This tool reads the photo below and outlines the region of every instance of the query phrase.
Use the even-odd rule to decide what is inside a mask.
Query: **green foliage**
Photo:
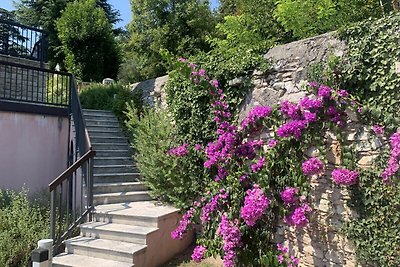
[[[187,56],[192,55],[200,51],[208,51],[210,47],[206,42],[205,37],[214,31],[215,19],[210,10],[208,1],[198,0],[179,0],[175,1],[163,0],[131,0],[132,16],[132,20],[129,27],[131,38],[128,50],[129,56],[135,64],[139,75],[134,78],[135,81],[140,81],[165,74],[166,70],[162,63],[162,58],[160,54],[160,49],[168,49],[172,54],[180,56]]]
[[[370,19],[355,26],[343,31],[340,35],[342,39],[346,41],[348,48],[344,58],[344,67],[342,71],[346,88],[357,97],[360,102],[364,105],[363,109],[364,113],[363,117],[367,120],[382,123],[391,130],[397,128],[400,123],[398,112],[400,105],[400,95],[398,91],[400,87],[400,76],[395,73],[395,62],[400,60],[400,36],[399,32],[400,26],[400,14],[398,13],[375,21]]]
[[[166,152],[181,142],[177,137],[169,115],[164,111],[146,110],[139,118],[137,110],[132,105],[128,105],[127,118],[126,125],[131,135],[132,145],[136,152],[135,158],[141,174],[143,175],[145,183],[149,186],[153,195],[163,201],[172,203],[179,208],[187,208],[198,195],[200,191],[204,186],[204,178],[201,159],[172,157]]]
[[[126,110],[126,102],[132,103],[136,109],[140,112],[142,111],[143,107],[141,92],[132,92],[126,87],[120,84],[103,85],[101,84],[93,84],[89,86],[82,89],[79,94],[80,101],[83,108],[87,109],[108,110],[113,111],[118,118],[120,122],[124,122],[126,118],[124,113]]]
[[[120,61],[120,57],[118,48],[112,32],[112,26],[109,22],[103,9],[96,7],[95,0],[77,1],[67,5],[61,17],[57,22],[57,28],[63,51],[66,56],[66,66],[68,70],[84,81],[100,81],[105,77],[116,78],[118,72]]]
[[[362,264],[367,264],[373,266],[382,266],[393,267],[400,266],[400,214],[399,210],[400,204],[400,184],[384,185],[380,177],[380,171],[386,167],[387,161],[387,157],[382,157],[376,162],[377,168],[363,171],[360,176],[360,187],[354,188],[352,199],[354,207],[359,215],[359,218],[351,221],[343,230],[347,237],[353,241],[357,249],[357,257]]]
[[[379,17],[383,15],[379,1],[372,0],[368,1],[356,0],[338,0],[340,1],[329,0],[276,0],[277,6],[275,13],[276,17],[282,24],[286,30],[293,33],[294,37],[301,39],[334,30],[353,22],[356,22],[371,17]]]
[[[18,0],[13,2],[16,9],[17,20],[27,25],[43,28],[49,35],[49,62],[51,67],[54,68],[57,63],[64,65],[65,55],[64,55],[61,42],[58,36],[59,34],[55,23],[54,22],[60,18],[63,11],[68,3],[74,2],[74,0],[41,0],[37,1],[27,0]],[[112,8],[112,6],[105,0],[96,0],[96,6],[101,8],[105,11],[108,21],[113,24],[119,21],[119,12]]]
[[[49,232],[49,212],[29,203],[26,192],[16,193],[12,191],[0,190],[0,266],[9,267],[13,267],[28,266],[31,251],[36,247],[36,242],[39,240],[47,237]]]
[[[47,100],[51,103],[63,104],[67,104],[69,99],[69,97],[68,93],[70,89],[70,81],[69,77],[61,76],[63,75],[54,74],[48,76],[46,87]]]

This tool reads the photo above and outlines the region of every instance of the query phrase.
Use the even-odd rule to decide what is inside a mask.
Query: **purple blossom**
[[[332,89],[328,86],[324,85],[320,85],[319,89],[318,90],[318,96],[326,99],[331,99]]]
[[[308,123],[312,123],[317,121],[317,117],[316,113],[308,112],[308,111],[304,113],[304,117],[306,122]]]
[[[252,189],[247,190],[246,195],[244,202],[244,206],[241,209],[240,215],[245,221],[248,226],[254,226],[257,221],[261,218],[265,211],[268,207],[270,202],[258,185],[254,184]]]
[[[195,147],[196,152],[197,151],[201,151],[202,150],[202,146],[200,144],[196,144]]]
[[[280,196],[282,200],[285,204],[285,205],[289,205],[293,204],[297,202],[297,196],[298,190],[297,188],[287,187],[286,186],[285,190],[280,193]]]
[[[191,257],[193,261],[197,262],[197,263],[201,262],[204,257],[204,255],[207,249],[206,248],[206,247],[199,245],[200,246],[196,246]]]
[[[240,246],[241,238],[241,233],[236,223],[230,222],[226,214],[223,214],[219,226],[217,233],[222,237],[223,241],[223,248],[224,252],[223,261],[225,267],[235,267],[235,262],[236,254],[235,249]]]
[[[286,123],[279,127],[277,131],[277,135],[281,137],[289,137],[293,136],[297,139],[299,139],[302,133],[302,132],[306,127],[306,122],[299,120],[294,120],[296,121],[291,121]]]
[[[349,95],[349,93],[345,90],[341,89],[343,90],[339,90],[338,95],[342,97],[348,97]]]
[[[228,176],[228,172],[223,168],[222,167],[218,167],[217,176],[215,177],[215,181],[217,182],[223,179],[227,176]]]
[[[359,112],[357,113],[362,113],[363,112],[363,108],[362,107],[358,107],[357,111]]]
[[[256,106],[250,111],[246,118],[242,121],[241,126],[243,129],[247,127],[249,125],[254,124],[259,120],[264,118],[270,115],[272,111],[272,108],[268,106]]]
[[[219,86],[219,84],[218,80],[214,79],[216,80],[211,80],[210,83],[213,87],[218,88]]]
[[[282,114],[287,116],[293,120],[297,120],[301,119],[302,113],[299,105],[294,103],[289,102],[289,101],[286,100],[281,102],[281,112]]]
[[[284,218],[285,223],[301,228],[307,226],[309,222],[307,216],[312,210],[308,204],[307,203],[303,203],[302,205],[294,209],[294,210],[290,216]]]
[[[317,158],[313,157],[311,157],[311,158],[303,162],[302,166],[302,170],[304,174],[310,176],[321,173],[323,171],[324,165],[322,161]]]
[[[359,173],[356,171],[352,171],[347,169],[341,168],[342,169],[337,169],[333,170],[332,174],[332,178],[335,183],[339,185],[346,185],[348,186],[356,184],[358,181]]]
[[[260,171],[264,166],[265,162],[265,158],[260,158],[257,162],[257,163],[251,165],[251,169],[253,173],[254,172],[255,173]]]
[[[182,157],[186,155],[189,152],[188,149],[189,144],[186,143],[182,145],[172,149],[168,150],[167,154],[172,155],[170,156]]]
[[[195,209],[191,208],[182,216],[182,218],[179,223],[179,226],[172,232],[171,233],[171,237],[174,239],[183,239],[183,235],[187,232],[189,225],[191,225],[191,220],[193,216],[194,212],[194,210]]]
[[[205,74],[205,70],[204,69],[201,69],[198,71],[198,75],[202,76],[203,78]]]
[[[182,62],[186,62],[189,61],[185,58],[182,58],[182,57],[178,59],[178,61]]]
[[[381,177],[383,178],[384,182],[388,182],[390,181],[390,177],[395,175],[398,171],[400,168],[400,132],[398,132],[393,134],[390,138],[391,151],[389,160],[387,168],[381,173]]]
[[[317,82],[313,81],[314,82],[310,82],[307,84],[311,87],[318,87],[319,85]]]
[[[294,256],[287,257],[289,256],[285,255],[287,254],[289,250],[288,247],[285,247],[278,243],[277,245],[277,249],[279,253],[277,256],[279,264],[281,264],[285,263],[285,266],[291,267],[298,266],[300,262],[299,259]]]
[[[312,99],[308,97],[304,97],[304,98],[300,100],[300,105],[303,109],[308,110],[316,110],[322,107],[323,105],[322,101],[318,99]]]
[[[384,133],[384,128],[378,125],[374,125],[373,128],[372,128],[376,135],[383,135]]]
[[[270,148],[274,148],[279,142],[279,141],[275,139],[272,139],[268,141],[268,145]]]

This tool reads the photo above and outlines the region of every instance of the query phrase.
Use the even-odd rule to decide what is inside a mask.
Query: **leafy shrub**
[[[204,185],[204,177],[202,174],[202,160],[194,158],[190,159],[178,157],[173,159],[166,153],[178,143],[174,127],[168,114],[164,111],[147,110],[139,117],[136,109],[130,104],[126,113],[127,118],[126,125],[131,136],[132,146],[135,151],[135,158],[139,169],[144,178],[145,183],[150,187],[152,195],[162,200],[171,203],[180,208],[187,208],[198,195],[199,191]]]
[[[79,96],[82,107],[88,109],[109,110],[114,112],[121,122],[125,121],[126,118],[124,114],[127,102],[132,102],[135,108],[140,111],[142,110],[142,100],[140,92],[132,92],[126,87],[118,83],[109,85],[95,84],[89,86],[80,91]]]
[[[38,240],[48,237],[49,231],[49,214],[48,209],[44,209],[29,203],[26,191],[18,193],[12,191],[0,190],[0,266],[13,267],[28,266],[31,251],[35,248]]]

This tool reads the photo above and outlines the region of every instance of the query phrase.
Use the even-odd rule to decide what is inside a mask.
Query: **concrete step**
[[[130,150],[130,147],[128,143],[97,143],[95,142],[91,144],[95,149],[100,150],[122,150],[126,149]]]
[[[113,130],[115,129],[96,129],[94,130],[88,130],[89,134],[90,137],[94,136],[103,137],[126,137],[120,129]]]
[[[133,161],[132,157],[95,157],[94,160],[94,164],[97,165],[128,165],[133,163]]]
[[[146,245],[127,242],[121,240],[117,240],[97,239],[90,237],[79,236],[65,241],[65,243],[67,253],[72,254],[93,257],[101,259],[110,260],[128,263],[133,264],[135,260],[135,256],[140,256],[145,253]]]
[[[101,127],[108,127],[106,126],[113,127],[120,127],[119,122],[115,120],[107,120],[95,119],[91,119],[85,118],[85,123],[87,127],[92,127],[96,126]]]
[[[92,143],[119,143],[126,144],[128,147],[128,141],[126,137],[107,137],[95,135],[91,135],[90,138]]]
[[[138,171],[135,165],[131,164],[129,165],[94,165],[94,174],[108,174],[127,173],[138,172]]]
[[[88,126],[86,122],[86,127],[88,130],[89,131],[106,130],[106,131],[109,130],[115,131],[118,130],[120,131],[121,129],[119,125],[109,126],[109,125],[104,126],[96,124]]]
[[[114,113],[110,110],[106,110],[90,109],[82,109],[84,115],[89,114],[105,114],[110,115],[108,114],[114,115]]]
[[[115,193],[127,191],[146,191],[147,187],[141,182],[121,182],[119,183],[98,183],[94,184],[93,190],[94,194],[113,193]]]
[[[53,267],[132,267],[135,266],[131,263],[103,259],[73,254],[63,253],[53,257]]]
[[[86,114],[88,115],[84,115],[85,121],[88,120],[100,120],[112,122],[118,122],[118,120],[116,116],[112,114],[104,114],[106,115],[100,114]]]
[[[134,191],[126,192],[122,191],[124,192],[109,193],[95,194],[93,196],[93,201],[94,205],[110,204],[117,203],[125,203],[139,201],[147,201],[152,200],[151,196],[150,196],[148,191]]]
[[[135,225],[151,227],[157,227],[162,229],[162,223],[168,219],[175,216],[176,217],[179,210],[170,206],[162,205],[154,201],[137,201],[139,202],[121,203],[102,205],[96,206],[93,215],[94,220],[101,222],[105,222],[130,225]]]
[[[158,228],[140,226],[120,224],[113,223],[97,222],[90,222],[80,225],[81,235],[85,237],[97,238],[99,239],[112,240],[132,243],[146,245],[147,236],[152,233],[158,230]]]
[[[96,150],[96,156],[101,157],[131,157],[131,152],[130,150],[125,148],[125,149],[121,147],[122,148],[114,150],[104,149],[100,149],[95,146],[92,144],[94,149]]]
[[[101,183],[120,182],[133,182],[140,181],[142,177],[141,177],[140,173],[134,172],[132,171],[128,173],[124,173],[104,174],[94,174],[94,182],[97,183]]]

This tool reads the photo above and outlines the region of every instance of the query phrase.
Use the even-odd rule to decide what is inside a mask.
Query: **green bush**
[[[38,240],[48,237],[49,233],[49,214],[48,209],[39,207],[29,203],[26,191],[18,193],[12,191],[0,190],[0,266],[9,267],[13,267],[28,266],[31,251],[35,248]]]
[[[113,111],[118,118],[122,123],[126,118],[124,114],[127,102],[132,102],[135,108],[140,111],[142,110],[142,103],[141,92],[132,92],[126,87],[121,84],[115,84],[108,85],[98,84],[93,84],[87,87],[80,91],[79,96],[82,107],[86,109],[108,110]]]
[[[140,118],[137,111],[132,105],[128,105],[127,118],[126,125],[131,135],[132,145],[136,151],[135,158],[139,169],[144,178],[144,182],[149,186],[153,195],[163,201],[171,203],[176,207],[181,208],[187,208],[198,195],[204,184],[204,177],[202,167],[203,163],[201,159],[174,157],[167,154],[168,150],[176,146],[178,142],[174,127],[168,114],[164,111],[146,110]]]

